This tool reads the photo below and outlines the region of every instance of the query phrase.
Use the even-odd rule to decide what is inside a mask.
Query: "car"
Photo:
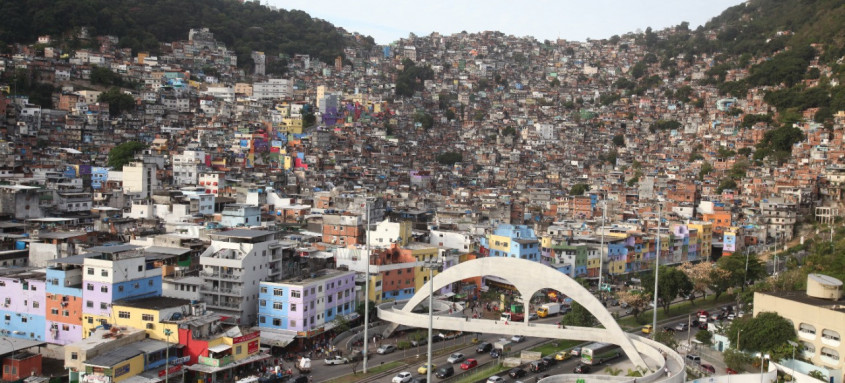
[[[437,378],[442,379],[452,376],[454,373],[454,367],[451,365],[447,365],[441,367],[436,370],[435,375]]]
[[[419,367],[417,371],[420,374],[427,374],[428,366],[428,365],[429,364],[425,363]],[[432,368],[435,369],[436,369],[437,366],[434,364],[432,364]]]
[[[677,331],[686,331],[690,328],[689,327],[688,323],[681,322],[676,325],[674,329]]]
[[[548,366],[556,365],[557,361],[554,356],[550,355],[549,355],[541,358],[541,361]]]
[[[515,379],[526,376],[528,373],[527,371],[521,368],[516,367],[508,371],[508,376],[512,377],[511,378]]]
[[[573,370],[574,373],[588,373],[592,370],[591,369],[590,365],[583,364],[579,363]]]
[[[419,339],[415,339],[410,342],[412,346],[416,347],[419,346],[426,345],[428,342],[427,338],[421,338]]]
[[[731,313],[729,314],[728,315],[726,319],[729,321],[733,321],[736,317],[735,314]]]
[[[642,327],[641,332],[644,334],[649,334],[653,332],[653,326],[651,325],[646,325]]]
[[[665,326],[663,329],[664,332],[668,332],[673,333],[675,332],[675,328],[671,326]]]
[[[538,319],[538,315],[535,313],[530,313],[529,316],[529,320],[536,320]]]
[[[324,363],[327,365],[333,365],[344,364],[349,363],[349,359],[341,356],[340,355],[337,355],[324,359]]]
[[[731,368],[726,368],[726,373],[730,375],[738,374],[739,373],[735,370]]]
[[[620,307],[624,309],[627,308],[628,308],[629,304],[623,301],[619,304],[620,306]]]
[[[580,346],[578,347],[573,347],[570,352],[572,356],[580,356],[581,352],[581,348]]]
[[[427,379],[426,376],[418,376],[412,380],[412,383],[427,383]]]
[[[520,335],[516,335],[511,338],[511,341],[515,343],[519,343],[525,340],[525,336]]]
[[[396,351],[396,347],[392,345],[382,345],[376,350],[377,354],[387,354]]]
[[[529,363],[529,370],[534,373],[536,373],[544,371],[548,369],[548,365],[541,360],[536,360]]]
[[[505,382],[504,378],[495,375],[490,377],[489,377],[486,382],[487,383],[503,383]]]
[[[499,349],[495,348],[491,350],[489,354],[491,357],[492,358],[496,359],[500,357],[502,352],[501,353],[501,349]]]
[[[309,381],[309,377],[305,375],[301,375],[294,377],[286,381],[286,383],[308,383]]]
[[[486,353],[491,351],[493,347],[492,343],[487,342],[483,342],[476,348],[476,352],[479,353]]]
[[[700,356],[692,354],[687,354],[689,355],[686,355],[687,362],[689,362],[697,364],[701,364],[701,360]]]
[[[702,323],[701,321],[698,327],[698,328],[702,330],[708,330],[708,323],[703,321]]]
[[[715,372],[715,367],[709,364],[701,364],[700,367],[702,370],[706,371],[711,374],[714,374]]]
[[[564,350],[565,351],[560,351],[555,354],[555,359],[559,361],[563,361],[567,360],[572,357],[572,355]]]
[[[391,382],[394,383],[410,383],[413,378],[411,373],[409,372],[401,372],[392,378]]]
[[[462,353],[453,353],[447,358],[447,362],[452,364],[464,361],[466,356]]]
[[[436,343],[445,340],[445,339],[441,334],[437,334],[432,336],[432,343]]]
[[[477,366],[478,364],[477,360],[475,359],[469,358],[471,359],[466,359],[462,364],[461,362],[460,368],[463,370],[468,370],[473,368]]]

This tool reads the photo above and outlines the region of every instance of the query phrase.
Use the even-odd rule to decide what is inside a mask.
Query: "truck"
[[[311,359],[303,357],[299,359],[299,360],[296,364],[296,368],[302,373],[307,373],[311,371]]]
[[[520,313],[509,312],[505,312],[501,314],[500,319],[502,321],[520,322],[524,320],[524,314]]]
[[[560,303],[546,303],[541,306],[537,310],[537,314],[540,318],[544,318],[550,316],[555,315],[560,313],[562,304]]]
[[[494,342],[493,347],[495,349],[499,349],[501,354],[507,353],[511,351],[511,341],[505,338],[500,338],[498,341]]]

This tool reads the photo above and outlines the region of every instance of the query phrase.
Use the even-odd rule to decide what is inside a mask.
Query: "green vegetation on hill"
[[[11,43],[33,43],[39,35],[49,34],[54,37],[67,36],[67,48],[78,48],[85,45],[74,35],[83,27],[87,28],[90,36],[111,35],[120,37],[120,46],[132,48],[134,52],[143,51],[158,52],[160,42],[187,40],[189,29],[208,27],[215,37],[237,53],[239,65],[249,67],[251,51],[264,51],[270,58],[282,53],[289,54],[300,53],[314,56],[325,62],[331,62],[338,56],[343,56],[343,49],[347,43],[342,34],[331,24],[323,20],[311,18],[306,12],[284,10],[274,11],[256,2],[241,2],[233,0],[152,0],[141,3],[127,0],[5,0],[0,4],[0,45]],[[372,39],[366,39],[368,44],[373,45]]]

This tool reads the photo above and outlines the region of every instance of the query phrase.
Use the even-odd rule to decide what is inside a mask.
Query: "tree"
[[[788,345],[788,341],[795,341],[797,337],[796,331],[790,321],[773,312],[761,312],[755,317],[745,317],[734,320],[728,328],[726,334],[731,344],[736,345],[738,350],[747,350],[755,352],[770,353],[776,356],[776,360],[783,356],[778,354],[782,353],[783,346]],[[791,352],[791,348],[787,347],[787,356]]]
[[[730,272],[721,268],[717,267],[710,270],[710,274],[708,287],[714,294],[717,301],[722,293],[723,294],[728,288],[732,287],[732,282],[730,278]]]
[[[685,296],[691,293],[693,288],[692,284],[685,274],[679,270],[675,268],[661,266],[658,272],[659,276],[657,297],[660,301],[660,305],[664,308],[664,312],[668,313],[668,310],[673,300],[679,296]],[[648,293],[654,294],[654,273],[646,273],[642,280],[642,284]]]
[[[561,318],[561,324],[568,326],[574,326],[589,327],[593,326],[596,320],[594,316],[585,308],[576,302],[572,302],[570,311]]]
[[[679,347],[674,335],[674,332],[668,331],[655,331],[654,336],[654,340],[663,344],[673,349]]]
[[[134,141],[129,141],[118,145],[111,149],[108,155],[108,160],[107,165],[115,169],[122,169],[122,167],[132,161],[136,153],[146,148],[146,145],[140,142]]]
[[[427,130],[431,129],[433,127],[434,121],[433,117],[430,114],[422,112],[417,112],[414,116],[414,123],[420,123],[423,128]]]
[[[808,373],[808,376],[810,376],[821,381],[826,382],[828,381],[826,375],[819,370],[813,370]]]
[[[448,119],[446,120],[452,121],[456,119],[456,115],[454,111],[450,109],[449,109],[445,112],[444,116]]]
[[[711,282],[711,272],[715,265],[715,264],[707,262],[702,262],[695,264],[689,262],[685,262],[678,267],[678,269],[687,276],[693,287],[693,292],[701,293],[704,296],[706,296],[706,292]],[[694,301],[694,294],[690,294],[690,301]]]
[[[631,313],[638,322],[641,314],[647,307],[651,299],[650,295],[641,291],[622,291],[617,294],[617,299],[621,302],[626,304],[631,309]]]
[[[438,155],[436,159],[440,164],[451,166],[457,163],[462,161],[462,154],[457,152],[445,152]]]
[[[695,337],[696,339],[697,340],[703,344],[708,345],[708,346],[712,344],[712,338],[713,334],[710,331],[706,330],[702,330],[697,332]]]
[[[752,362],[752,357],[744,352],[731,348],[724,351],[723,356],[724,361],[727,367],[732,369],[736,371],[742,371],[743,366],[746,366]]]
[[[625,140],[624,135],[620,134],[616,135],[615,135],[612,140],[613,144],[618,147],[624,147],[625,145]]]
[[[109,113],[114,116],[118,116],[124,112],[133,110],[136,105],[134,97],[125,93],[115,86],[107,91],[102,93],[98,97],[98,101],[101,102],[108,103],[109,107]]]
[[[589,190],[589,186],[583,183],[577,183],[571,187],[569,195],[579,196],[582,195],[587,191]]]
[[[756,255],[748,255],[748,272],[746,276],[745,269],[746,258],[741,255],[737,254],[735,255],[721,257],[717,262],[717,267],[722,270],[728,273],[726,278],[729,282],[729,286],[741,286],[744,291],[744,283],[748,281],[753,281],[765,276],[766,273],[763,265],[759,260]]]

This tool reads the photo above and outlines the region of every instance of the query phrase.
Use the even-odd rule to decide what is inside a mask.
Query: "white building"
[[[287,250],[292,254],[294,243],[287,244],[275,239],[275,231],[238,229],[209,235],[212,239],[210,246],[200,255],[201,275],[203,282],[200,288],[202,300],[207,304],[208,308],[226,316],[231,316],[239,320],[240,324],[254,324],[257,318],[259,284],[263,281],[281,281],[285,276],[282,268],[284,251]]]
[[[260,99],[279,99],[290,98],[293,93],[293,86],[292,81],[285,79],[270,79],[265,82],[258,82],[253,84],[253,97]]]
[[[149,198],[152,194],[159,186],[156,170],[158,169],[155,163],[144,161],[135,161],[123,167],[123,188],[125,193],[130,194],[135,194],[140,198]]]
[[[472,236],[468,233],[433,229],[430,233],[429,243],[435,246],[457,250],[461,252],[467,252],[471,251],[473,242]]]
[[[185,150],[182,154],[173,156],[172,164],[173,174],[173,183],[178,186],[185,185],[196,185],[199,179],[199,175],[201,171],[205,170],[204,162],[205,160],[205,151],[199,151]]]

